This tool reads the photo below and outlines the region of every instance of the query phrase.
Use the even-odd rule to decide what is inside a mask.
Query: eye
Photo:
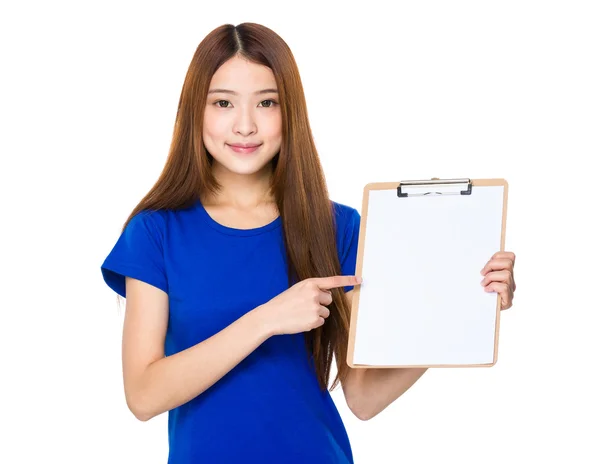
[[[227,104],[231,103],[230,102],[226,100],[218,100],[214,103],[220,108],[227,108]],[[271,108],[277,104],[277,102],[271,99],[267,99],[262,101],[261,104],[266,102],[270,102],[270,105],[264,106],[262,107]],[[224,102],[225,104],[225,106],[224,106],[220,104]]]
[[[264,100],[260,103],[269,102],[273,104],[270,105],[266,107],[270,108],[276,105],[278,103],[271,99],[267,99],[269,100]]]

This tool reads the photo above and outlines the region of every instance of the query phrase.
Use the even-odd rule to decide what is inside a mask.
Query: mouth
[[[249,147],[245,147],[229,145],[227,146],[237,153],[246,154],[252,153],[256,151],[262,145],[258,145]]]

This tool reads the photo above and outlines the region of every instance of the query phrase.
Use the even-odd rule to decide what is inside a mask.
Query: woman
[[[334,354],[338,371],[331,390],[341,383],[347,403],[356,416],[364,420],[378,413],[404,392],[424,373],[425,369],[350,369],[346,362],[352,288],[361,282],[354,275],[360,219],[357,209],[329,200],[323,173],[310,129],[300,76],[290,49],[278,35],[262,25],[246,23],[237,26],[225,25],[213,30],[198,46],[183,84],[168,161],[158,181],[131,213],[118,240],[101,267],[105,282],[127,301],[123,338],[123,373],[127,404],[138,419],[145,421],[168,410],[169,463],[353,463],[347,433],[327,387]],[[506,267],[508,275],[489,277],[487,288],[507,293],[503,298],[510,307],[514,254],[502,253],[489,262],[491,276]]]

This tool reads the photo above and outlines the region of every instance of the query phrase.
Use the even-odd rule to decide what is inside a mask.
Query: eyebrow
[[[217,88],[218,89],[213,89],[208,91],[208,94],[217,93],[225,93],[234,95],[238,95],[238,93],[232,90],[225,89],[221,89]],[[255,95],[258,95],[270,93],[277,93],[279,92],[275,89],[269,88],[270,89],[265,89],[254,92]]]

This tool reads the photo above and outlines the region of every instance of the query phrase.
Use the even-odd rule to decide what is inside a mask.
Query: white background
[[[277,31],[290,46],[299,66],[308,104],[310,120],[333,199],[360,208],[364,183],[436,177],[507,178],[509,185],[506,249],[516,253],[517,290],[513,308],[502,313],[498,364],[492,368],[430,370],[409,391],[374,419],[362,423],[349,412],[339,388],[333,394],[348,430],[357,464],[448,462],[452,463],[559,462],[598,463],[599,367],[600,354],[598,284],[599,246],[597,166],[600,146],[600,16],[595,1],[517,1],[323,2],[4,2],[0,10],[1,221],[2,355],[0,462],[13,463],[165,463],[167,454],[167,414],[139,423],[127,409],[122,386],[120,350],[122,313],[101,277],[100,266],[116,240],[127,215],[157,179],[165,161],[184,75],[199,41],[214,28],[224,23],[259,22]]]

